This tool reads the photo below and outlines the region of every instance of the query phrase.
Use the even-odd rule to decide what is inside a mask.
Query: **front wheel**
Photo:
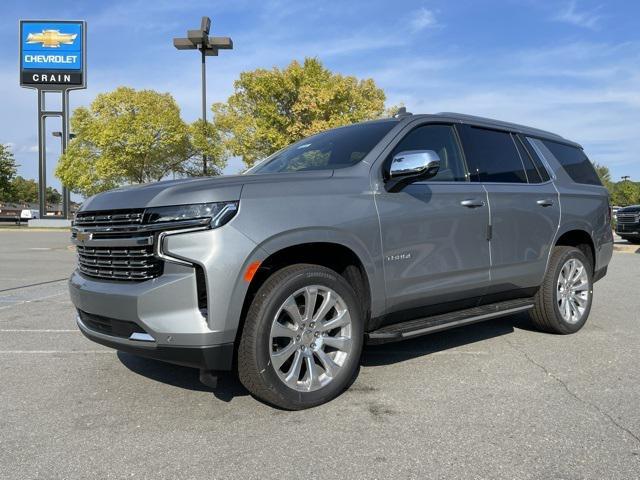
[[[363,341],[363,316],[354,290],[342,276],[332,270],[316,265],[299,264],[282,269],[274,274],[260,287],[248,311],[238,350],[238,371],[241,382],[256,397],[280,408],[296,410],[317,406],[334,398],[350,385],[357,373]]]
[[[592,272],[593,268],[591,263],[582,251],[574,247],[566,246],[558,246],[553,248],[543,283],[536,295],[534,308],[530,312],[531,319],[539,329],[552,333],[565,334],[575,333],[585,324],[589,314],[592,302],[593,291]]]

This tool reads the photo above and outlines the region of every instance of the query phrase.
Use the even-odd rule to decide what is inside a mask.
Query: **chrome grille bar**
[[[618,213],[616,217],[618,223],[638,223],[639,219],[639,215],[635,213]]]

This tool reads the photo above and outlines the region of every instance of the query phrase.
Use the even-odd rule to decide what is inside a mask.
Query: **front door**
[[[459,301],[469,299],[471,304],[461,303],[458,307],[474,306],[473,302],[482,295],[489,282],[490,255],[488,239],[489,211],[486,192],[481,184],[469,182],[457,136],[452,125],[426,124],[411,130],[394,148],[388,159],[403,151],[414,150],[433,150],[440,156],[441,166],[437,175],[431,179],[411,184],[398,192],[383,192],[375,197],[380,220],[387,302],[389,312],[411,309],[415,309],[415,316],[429,313],[429,307]]]

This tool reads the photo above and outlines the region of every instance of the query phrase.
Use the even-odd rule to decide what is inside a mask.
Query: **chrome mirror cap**
[[[440,166],[440,157],[434,150],[412,150],[401,152],[395,155],[392,160],[389,172],[389,178],[393,179],[403,177],[418,177],[428,178],[436,175]]]

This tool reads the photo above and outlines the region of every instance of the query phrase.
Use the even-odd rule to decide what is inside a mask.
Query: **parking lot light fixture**
[[[206,114],[206,56],[218,56],[219,50],[228,50],[233,49],[233,40],[229,37],[209,37],[211,25],[211,19],[204,15],[201,20],[201,25],[199,29],[191,30],[187,30],[187,38],[173,38],[174,47],[179,50],[199,50],[201,54],[201,71],[202,93],[202,114],[203,126],[206,138],[207,119]],[[203,151],[203,174],[207,176],[207,157]]]
[[[53,133],[52,131],[52,136],[60,138],[62,137],[62,132],[60,131],[54,131]],[[76,137],[76,134],[72,133],[69,133],[69,139],[72,139]]]

